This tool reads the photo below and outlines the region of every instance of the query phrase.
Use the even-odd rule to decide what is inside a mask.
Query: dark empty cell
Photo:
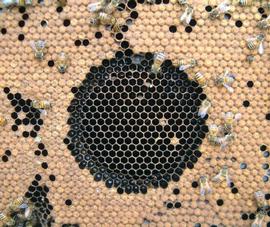
[[[264,19],[268,17],[267,14],[263,14],[262,17],[262,19]]]
[[[139,14],[138,13],[137,11],[133,11],[130,13],[130,17],[133,19],[137,19]]]
[[[53,60],[49,60],[48,63],[48,64],[49,67],[53,67],[54,65],[54,61]]]
[[[224,202],[223,201],[222,199],[218,199],[217,201],[217,205],[220,206],[222,206]]]
[[[235,22],[235,25],[238,27],[242,27],[243,24],[242,21],[238,20]]]
[[[118,12],[119,11],[123,11],[125,8],[125,4],[124,3],[120,3],[117,7]]]
[[[173,194],[178,195],[180,192],[181,191],[177,188],[176,188],[174,189],[173,190]]]
[[[246,100],[244,101],[243,102],[243,106],[245,107],[249,107],[250,103],[250,102]]]
[[[7,33],[7,29],[6,28],[3,28],[2,27],[1,32],[3,35]]]
[[[260,146],[260,150],[262,151],[266,151],[267,147],[267,146],[263,144],[263,145]]]
[[[70,20],[69,19],[65,19],[63,22],[63,25],[66,27],[70,25]]]
[[[234,194],[238,193],[238,189],[234,187],[234,188],[231,189],[231,192]]]
[[[191,33],[192,31],[192,27],[191,26],[187,26],[185,29],[185,30],[187,33]]]
[[[162,0],[155,0],[155,4],[159,5],[160,3],[161,5]]]
[[[179,202],[175,202],[174,207],[176,208],[180,208],[181,207],[181,203]]]
[[[23,20],[28,20],[29,19],[29,15],[27,14],[23,14],[22,17]]]
[[[167,202],[166,205],[167,208],[169,209],[173,208],[173,203],[171,202]]]
[[[248,215],[245,213],[244,212],[241,216],[241,217],[243,220],[247,220],[248,219]]]
[[[43,120],[41,119],[39,119],[37,123],[39,124],[37,125],[43,125]]]
[[[137,4],[135,0],[129,0],[127,4],[128,8],[133,9],[137,6]]]
[[[3,89],[4,93],[8,94],[10,91],[11,90],[7,87],[6,87],[4,88]]]
[[[175,33],[177,30],[176,26],[173,25],[169,27],[169,31],[172,33]]]
[[[16,119],[15,122],[16,126],[17,124],[18,126],[22,124],[22,123],[21,119]]]
[[[120,44],[123,49],[127,49],[129,46],[129,42],[127,41],[122,41],[121,44]]]
[[[5,153],[7,156],[11,156],[11,151],[10,150],[6,150]]]
[[[211,12],[212,11],[212,7],[209,5],[205,7],[205,9],[207,12]]]
[[[44,161],[41,165],[41,166],[43,169],[47,169],[48,168],[48,164],[45,162]]]
[[[35,177],[36,180],[39,181],[42,179],[41,175],[40,174],[36,174]]]
[[[50,175],[49,177],[50,181],[55,181],[56,179],[57,178],[53,175]]]
[[[102,38],[102,33],[100,32],[96,32],[95,34],[95,38],[99,39]]]
[[[121,41],[124,37],[122,33],[117,33],[115,36],[116,40],[120,41],[120,39]]]
[[[24,6],[20,6],[22,7],[19,7],[19,12],[21,13],[25,13],[26,9]]]
[[[25,38],[24,34],[19,34],[18,36],[18,40],[21,41],[23,41]]]
[[[191,19],[190,23],[188,24],[193,27],[196,26],[197,22],[195,19]]]
[[[270,120],[270,113],[267,113],[266,116],[266,120]]]
[[[30,122],[28,118],[24,118],[22,121],[24,125],[29,125]]]
[[[42,155],[44,156],[48,156],[48,151],[46,150],[42,150]]]
[[[43,143],[39,143],[38,146],[38,148],[42,150],[45,149],[45,145]]]
[[[145,1],[146,0],[137,0],[138,3],[143,4]]]
[[[8,100],[10,100],[14,99],[14,95],[11,93],[10,92],[7,96]]]
[[[192,181],[192,186],[193,188],[197,188],[198,186],[198,184],[195,180],[193,183]]]
[[[81,45],[81,41],[79,40],[75,40],[74,44],[76,45],[74,46],[80,46]]]
[[[63,7],[60,6],[56,8],[56,10],[59,14],[60,13],[63,11]]]
[[[249,218],[250,220],[254,220],[255,219],[255,215],[256,214],[253,213],[249,214]]]
[[[8,160],[8,156],[4,155],[2,157],[2,161],[5,162],[9,161]]]
[[[169,4],[169,0],[163,0],[163,4]]]
[[[253,81],[248,81],[247,84],[248,87],[250,88],[254,86],[254,85]]]
[[[34,152],[36,156],[40,156],[41,155],[41,151],[39,150],[37,150]]]
[[[67,206],[71,206],[72,205],[72,201],[69,199],[68,198],[65,202],[65,203]]]
[[[88,39],[84,39],[83,42],[83,43],[84,46],[88,46],[89,44],[89,40]]]
[[[20,27],[24,27],[25,25],[25,21],[22,20],[18,22],[18,26]]]
[[[24,136],[22,137],[28,138],[29,136],[29,132],[27,131],[23,131],[22,135]]]
[[[258,11],[261,15],[262,14],[265,12],[264,8],[260,7],[259,9],[258,7]]]
[[[231,18],[231,14],[227,13],[225,15],[224,13],[224,17],[226,20],[230,20]]]

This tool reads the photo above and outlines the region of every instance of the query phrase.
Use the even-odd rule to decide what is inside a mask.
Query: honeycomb
[[[214,19],[209,18],[209,14],[222,1],[190,1],[194,11],[191,22],[184,25],[179,19],[187,7],[174,0],[157,0],[153,2],[135,1],[121,2],[113,15],[122,27],[113,34],[106,25],[93,26],[88,22],[96,15],[88,11],[88,5],[95,1],[77,0],[68,0],[67,5],[62,7],[55,1],[42,1],[26,7],[16,7],[0,12],[0,51],[1,118],[7,121],[1,125],[0,150],[1,162],[0,211],[5,210],[10,202],[23,195],[28,198],[37,206],[48,226],[197,226],[251,226],[262,210],[258,205],[254,196],[254,192],[263,191],[265,203],[270,199],[269,186],[269,124],[270,116],[268,67],[269,63],[269,31],[258,28],[257,23],[269,16],[269,6],[266,1],[253,1],[251,5],[241,6],[236,2],[232,2],[230,11]],[[207,137],[210,124],[222,125],[227,112],[240,113],[241,117],[233,127],[235,137],[225,149],[212,144]],[[215,79],[227,70],[235,76],[232,93],[224,87],[217,86]],[[263,33],[264,54],[248,49],[246,40]],[[31,44],[38,40],[46,41],[43,59],[37,60]],[[183,72],[179,68],[180,59],[197,59],[198,65]],[[166,57],[157,74],[152,72],[156,53],[165,53]],[[211,107],[204,119],[199,117],[199,108],[204,100],[211,100]],[[33,106],[35,100],[48,101],[52,106],[44,111]],[[225,165],[229,179],[214,183],[214,178],[220,174]],[[266,205],[262,226],[270,226],[269,209]],[[193,79],[199,71],[204,75],[206,86]],[[60,53],[66,53],[69,61],[63,63],[59,60]],[[202,179],[208,179],[204,186],[208,193],[202,193]],[[63,72],[58,71],[64,63],[68,66]]]

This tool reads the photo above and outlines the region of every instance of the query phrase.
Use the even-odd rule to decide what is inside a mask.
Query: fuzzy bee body
[[[203,100],[200,107],[198,112],[198,116],[201,116],[199,117],[204,118],[208,112],[209,108],[210,110],[211,104],[210,100],[206,99],[204,100]]]
[[[222,2],[216,7],[212,9],[213,10],[209,12],[209,15],[210,19],[214,19],[219,17],[221,15],[226,13],[230,11],[231,6],[230,5],[227,1],[223,1],[225,2]]]
[[[61,73],[65,73],[67,68],[68,68],[68,63],[69,59],[67,55],[68,54],[63,53],[65,52],[60,52],[59,54],[56,62],[58,71]]]
[[[207,82],[205,77],[202,73],[198,72],[197,72],[194,77],[195,81],[203,88],[207,86]]]
[[[34,52],[35,58],[39,60],[43,60],[44,58],[44,53],[46,46],[46,41],[42,40],[38,40],[36,41],[30,42],[30,44]]]
[[[154,73],[158,73],[160,70],[160,68],[166,57],[165,53],[161,52],[157,52],[159,53],[156,53],[154,57],[154,61],[152,67],[152,72]]]
[[[34,108],[43,110],[47,110],[51,108],[51,103],[48,101],[43,100],[45,101],[38,101],[34,100],[33,102],[32,100],[31,106]]]
[[[25,6],[32,5],[33,3],[33,1],[31,0],[1,0],[0,3],[0,8],[7,8],[19,6]]]
[[[239,0],[239,5],[242,6],[248,6],[252,4],[252,0]]]
[[[224,86],[228,91],[232,93],[235,90],[232,87],[233,82],[235,81],[235,77],[234,75],[230,73],[226,70],[224,74],[218,75],[215,79],[215,84],[218,86]]]
[[[5,126],[7,124],[7,120],[3,117],[0,117],[0,126]]]
[[[187,6],[183,14],[181,15],[180,20],[185,26],[189,25],[190,21],[191,21],[194,10],[192,6],[188,4],[187,5]]]
[[[212,191],[208,182],[208,178],[205,176],[201,176],[199,180],[200,188],[200,192],[201,196],[204,196],[211,193]]]
[[[190,68],[192,68],[196,66],[197,64],[198,66],[197,60],[195,59],[186,60],[184,59],[180,59],[179,64],[179,70],[184,71]]]

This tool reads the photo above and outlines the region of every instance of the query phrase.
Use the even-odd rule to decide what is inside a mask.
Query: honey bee
[[[30,46],[31,46],[34,52],[35,56],[35,58],[39,60],[43,60],[44,56],[44,52],[46,47],[46,41],[42,40],[37,40],[39,41],[34,41],[30,42]]]
[[[184,5],[188,4],[188,0],[178,0],[178,2],[180,5]]]
[[[199,117],[204,118],[208,112],[211,106],[211,103],[209,99],[204,99],[206,100],[203,100],[200,107],[198,112],[198,116],[201,116]]]
[[[217,125],[213,124],[212,124],[208,126],[209,130],[208,137],[208,141],[213,145],[218,145],[218,138],[220,134],[220,129]]]
[[[31,106],[34,108],[38,109],[41,113],[41,114],[46,115],[47,115],[47,110],[51,109],[51,107],[52,107],[50,102],[45,100],[41,101],[34,100],[33,102],[32,100]]]
[[[194,80],[203,88],[207,86],[207,82],[205,77],[202,73],[198,72],[197,72],[194,77]]]
[[[252,4],[252,0],[239,0],[239,5],[242,6],[248,6]]]
[[[181,15],[180,20],[185,26],[189,25],[190,21],[191,21],[194,10],[192,6],[189,4],[187,4],[187,6],[183,14]]]
[[[67,54],[63,53],[65,52],[60,52],[57,59],[56,63],[58,71],[63,74],[64,72],[65,74],[66,70],[68,67],[69,58],[68,58]]]
[[[20,197],[16,199],[9,204],[8,209],[8,210],[13,211],[17,211],[21,208],[20,207],[25,201],[24,197]]]
[[[179,63],[180,67],[179,65],[179,70],[184,71],[190,68],[192,68],[196,66],[197,64],[198,66],[198,63],[196,59],[192,59],[188,60],[180,59]]]
[[[161,66],[164,61],[166,57],[165,53],[161,52],[159,52],[155,54],[154,57],[154,61],[152,67],[152,72],[154,73],[158,73],[160,70]]]
[[[257,27],[258,27],[263,30],[269,29],[270,27],[270,14],[267,18],[263,19],[257,23]]]
[[[14,220],[9,216],[8,216],[1,212],[0,215],[0,225],[2,222],[3,226],[11,226],[15,225],[15,220]]]
[[[266,215],[266,212],[261,210],[256,214],[256,217],[254,221],[251,225],[251,227],[262,227],[263,225],[262,223]]]
[[[63,7],[65,7],[67,4],[67,0],[57,0],[57,2],[58,6]]]
[[[255,60],[255,57],[252,55],[248,55],[246,59],[248,63],[252,64],[251,63]]]
[[[214,19],[219,17],[219,16],[223,14],[228,13],[231,8],[230,4],[226,1],[221,2],[217,7],[216,7],[212,9],[213,10],[209,12],[210,19]]]
[[[111,0],[104,8],[104,12],[109,13],[107,14],[112,14],[115,10],[116,12],[117,7],[120,3],[120,1],[118,0]]]
[[[232,181],[231,180],[229,176],[229,170],[227,165],[224,165],[221,169],[219,173],[214,177],[213,177],[212,181],[218,183],[220,183],[224,181],[225,180],[226,180],[227,186],[230,187]]]
[[[264,34],[260,34],[254,37],[251,37],[246,40],[248,49],[253,50],[257,49],[259,54],[262,55],[264,52],[264,47],[263,43],[265,38],[265,35]]]
[[[105,2],[104,1],[100,1],[98,2],[90,3],[87,8],[88,8],[89,12],[94,13],[92,12],[97,12],[101,11],[104,7],[105,6]]]
[[[233,124],[241,119],[241,115],[240,113],[236,113],[236,114],[232,112],[226,112],[223,117],[224,119],[224,131],[226,134],[231,133],[233,128]]]
[[[19,6],[26,6],[31,5],[33,4],[32,0],[1,0],[0,3],[0,8],[7,8]]]
[[[206,176],[201,176],[199,180],[200,190],[201,197],[202,196],[204,196],[211,193],[212,191],[208,182],[208,177]]]
[[[235,80],[235,76],[232,74],[228,72],[230,71],[226,70],[224,74],[218,75],[215,79],[215,84],[218,86],[224,86],[231,94],[234,90],[234,88],[233,90],[232,85]]]
[[[258,208],[265,209],[267,208],[268,204],[265,198],[265,193],[262,191],[258,191],[254,193],[255,200],[256,200]]]
[[[0,126],[2,126],[2,127],[6,125],[7,123],[7,119],[3,117],[0,117]]]

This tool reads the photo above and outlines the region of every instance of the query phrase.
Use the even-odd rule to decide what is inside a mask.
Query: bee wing
[[[183,22],[184,22],[187,16],[187,11],[185,9],[185,11],[180,18],[180,21]]]
[[[34,41],[30,41],[29,43],[31,47],[35,52],[36,50],[36,46]]]
[[[234,89],[228,85],[224,84],[224,87],[231,93],[235,92],[234,91]]]
[[[263,42],[260,42],[260,44],[258,48],[258,53],[261,55],[265,54],[264,53],[264,47]]]

